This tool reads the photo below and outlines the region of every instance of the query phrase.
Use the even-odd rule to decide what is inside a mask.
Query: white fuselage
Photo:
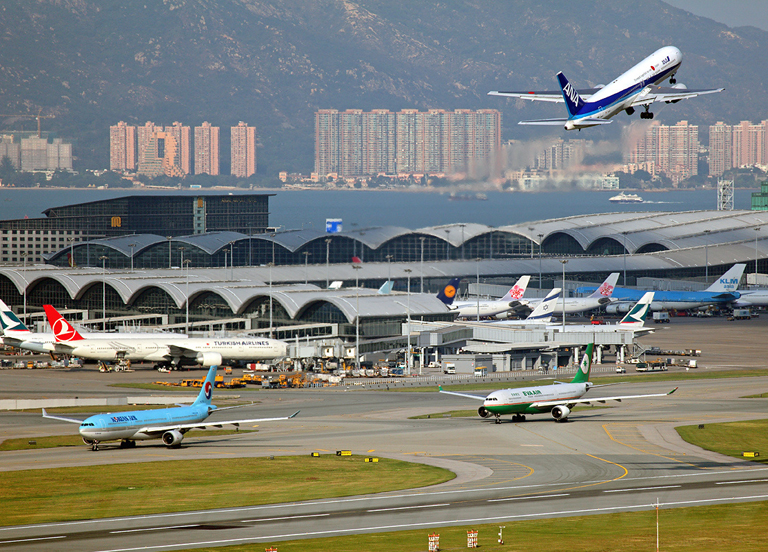
[[[590,383],[565,383],[527,388],[513,388],[494,391],[485,398],[484,403],[485,409],[494,414],[502,415],[504,414],[545,412],[551,410],[552,406],[537,408],[530,405],[541,402],[564,401],[581,398],[589,389]]]
[[[463,318],[470,318],[478,316],[478,311],[480,317],[488,317],[507,312],[510,310],[510,303],[514,300],[505,300],[507,301],[495,300],[491,301],[487,300],[482,300],[478,302],[469,301],[455,302],[448,308],[453,312],[457,313],[458,317]]]

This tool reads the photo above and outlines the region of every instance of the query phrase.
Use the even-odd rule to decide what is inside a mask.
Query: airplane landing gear
[[[654,115],[652,112],[649,112],[650,105],[649,105],[645,107],[645,111],[640,113],[640,118],[643,119],[653,119]]]
[[[93,442],[91,446],[91,450],[94,451],[98,451],[99,449],[98,445],[98,441],[93,441]]]
[[[669,83],[673,85],[677,82],[674,74],[672,75],[671,75],[669,79]]]
[[[527,420],[526,419],[525,415],[521,414],[515,414],[512,421],[515,422],[524,422]]]
[[[501,422],[500,416],[498,415],[496,415],[495,420],[495,424],[500,424]]]

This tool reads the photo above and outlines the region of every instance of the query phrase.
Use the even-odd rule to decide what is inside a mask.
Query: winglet
[[[676,392],[679,388],[680,387],[675,387],[675,388],[671,390],[671,391],[666,394],[669,395],[670,395]]]
[[[290,419],[294,418],[299,414],[300,410],[297,411],[288,417],[288,419]]]
[[[443,390],[441,385],[439,385],[438,388],[441,393]]]

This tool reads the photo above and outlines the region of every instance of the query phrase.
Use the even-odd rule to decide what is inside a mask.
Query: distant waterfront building
[[[200,126],[194,128],[194,166],[195,174],[208,174],[214,176],[219,174],[219,136],[220,128],[212,126],[206,121]]]
[[[180,167],[181,160],[177,142],[173,134],[165,132],[154,132],[146,138],[142,157],[139,164],[139,173],[152,177],[163,175],[175,177],[184,177],[186,173]]]
[[[673,126],[663,125],[657,122],[651,124],[642,137],[637,140],[629,154],[629,163],[634,164],[653,163],[657,173],[663,174],[670,178],[675,184],[698,174],[698,155],[699,149],[698,126],[689,124],[685,121],[681,121]]]
[[[129,125],[123,121],[119,121],[117,125],[110,126],[110,170],[115,171],[135,171],[137,167],[136,142],[136,127]]]
[[[709,175],[715,177],[719,177],[732,168],[732,127],[721,122],[709,126]]]
[[[585,140],[570,140],[566,141],[559,139],[549,146],[540,153],[536,159],[536,168],[540,170],[563,170],[581,163],[583,159],[586,146]]]
[[[178,166],[184,175],[191,174],[191,153],[192,147],[191,132],[191,128],[179,122],[175,122],[170,126],[166,126],[164,130],[166,134],[172,135],[175,140],[178,156]]]
[[[22,139],[20,144],[21,160],[21,170],[26,172],[39,171],[72,170],[72,145],[64,142],[61,138],[54,138],[49,144],[47,136],[39,137],[35,134]]]
[[[754,124],[748,121],[742,121],[737,125],[727,125],[722,122],[710,126],[709,151],[709,170],[710,176],[721,176],[724,172],[734,168],[742,168],[768,165],[768,144],[765,139],[768,131],[768,120],[764,120],[758,124]]]
[[[21,166],[21,151],[20,144],[15,139],[15,135],[2,135],[0,138],[0,161],[5,157],[9,158],[15,169],[19,170]]]
[[[231,174],[238,177],[246,178],[255,174],[257,165],[256,148],[256,127],[248,125],[242,121],[236,126],[231,127]]]
[[[367,112],[360,110],[321,110],[315,113],[315,173],[324,176],[335,173],[344,178],[385,174],[484,174],[494,170],[500,148],[501,113],[496,110],[458,110],[452,111],[433,109],[426,112],[410,109],[394,113],[384,109]]]
[[[154,133],[163,131],[162,126],[153,124],[153,122],[149,121],[142,126],[137,127],[136,133],[137,135],[137,163],[141,164],[144,153],[144,149]]]

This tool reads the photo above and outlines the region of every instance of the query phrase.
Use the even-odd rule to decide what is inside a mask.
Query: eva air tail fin
[[[212,391],[215,385],[215,378],[217,370],[217,366],[215,365],[210,368],[199,394],[193,405],[207,405],[211,411]]]
[[[562,72],[558,72],[557,77],[569,115],[572,117],[578,113],[585,103],[577,91],[569,82]]]
[[[590,343],[587,348],[579,367],[571,383],[584,383],[589,382],[594,344]]]

